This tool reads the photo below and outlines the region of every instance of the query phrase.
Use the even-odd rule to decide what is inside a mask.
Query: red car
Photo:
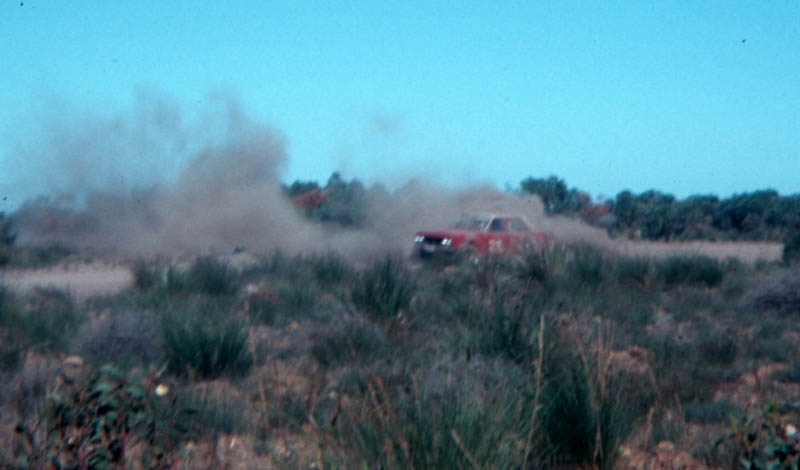
[[[462,252],[469,252],[477,254],[496,253],[503,253],[521,249],[528,245],[551,244],[554,238],[553,233],[541,231],[532,231],[521,217],[514,216],[491,214],[484,215],[472,214],[465,214],[452,228],[441,230],[420,231],[416,233],[414,244],[414,253],[421,257],[427,257],[439,254],[452,254]]]

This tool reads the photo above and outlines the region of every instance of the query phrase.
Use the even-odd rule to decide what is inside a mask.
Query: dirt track
[[[79,264],[69,264],[42,269],[14,269],[0,272],[0,283],[18,293],[23,294],[37,287],[52,287],[70,292],[79,299],[99,295],[114,294],[130,286],[132,282],[132,274],[128,267],[116,264],[96,263],[83,263]],[[672,243],[652,242],[624,242],[611,245],[612,250],[624,255],[660,258],[678,255],[704,255],[719,259],[734,258],[747,263],[753,263],[760,260],[771,262],[781,260],[783,245],[776,243],[725,243],[703,242]],[[249,255],[238,255],[230,258],[231,265],[241,268],[244,265],[254,262],[255,258]]]
[[[26,293],[37,287],[51,287],[68,291],[78,298],[84,298],[96,295],[113,294],[129,286],[132,281],[132,275],[128,267],[96,264],[73,265],[59,266],[43,269],[29,269],[11,270],[0,272],[0,283],[19,293]]]
[[[754,263],[758,261],[775,262],[781,260],[783,253],[783,244],[768,242],[712,242],[704,241],[672,242],[624,241],[615,244],[613,249],[621,254],[633,256],[647,256],[655,258],[662,258],[680,255],[703,255],[722,260],[733,258],[746,263]]]

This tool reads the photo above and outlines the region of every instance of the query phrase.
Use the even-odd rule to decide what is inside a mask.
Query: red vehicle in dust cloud
[[[449,229],[417,231],[414,241],[414,253],[422,258],[437,255],[449,255],[460,253],[480,255],[490,253],[506,253],[521,250],[527,247],[553,244],[554,237],[552,233],[544,231],[533,231],[521,217],[496,214],[464,214],[458,222]]]

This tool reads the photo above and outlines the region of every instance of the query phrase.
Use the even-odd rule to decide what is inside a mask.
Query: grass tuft
[[[209,303],[195,303],[184,310],[171,312],[164,315],[160,325],[167,357],[167,365],[170,372],[180,375],[196,375],[203,378],[214,378],[224,375],[240,375],[246,373],[252,364],[252,360],[249,349],[247,330],[242,322],[226,317],[225,312],[215,311],[216,307]]]
[[[373,318],[384,320],[395,319],[399,314],[408,312],[414,293],[415,287],[410,274],[402,261],[388,257],[380,261],[375,262],[360,274],[358,281],[352,291],[351,297],[353,304]]]

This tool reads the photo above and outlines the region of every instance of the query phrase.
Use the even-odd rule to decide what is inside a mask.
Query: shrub
[[[649,286],[651,274],[651,264],[650,260],[643,258],[620,257],[614,261],[614,271],[618,282],[623,285],[630,285],[638,287],[644,287]]]
[[[796,263],[800,260],[800,231],[795,231],[785,237],[784,242],[783,257],[783,262],[788,265]]]
[[[278,291],[278,305],[280,310],[286,319],[294,319],[314,317],[319,293],[315,285],[307,283],[290,283],[281,285]]]
[[[240,434],[249,430],[250,420],[246,404],[242,400],[230,395],[226,389],[212,385],[181,393],[179,400],[185,408],[193,410],[193,424],[200,427],[202,431],[212,430],[218,432],[229,434]]]
[[[78,312],[70,295],[53,288],[38,288],[26,298],[23,305],[12,295],[0,287],[0,335],[4,335],[3,342],[0,346],[0,362],[6,367],[12,367],[18,363],[21,352],[31,348],[46,352],[63,350],[74,335],[83,317]]]
[[[796,267],[788,270],[779,271],[768,276],[760,282],[745,295],[742,302],[747,305],[759,310],[771,310],[783,314],[793,314],[800,313],[800,268]]]
[[[795,355],[796,347],[795,342],[788,338],[779,338],[771,337],[758,340],[747,350],[750,356],[756,359],[766,359],[775,362],[787,362]]]
[[[549,280],[551,273],[549,254],[546,249],[535,247],[529,247],[522,252],[516,259],[516,273],[518,278],[526,283],[536,283],[543,284]]]
[[[686,421],[694,423],[707,424],[712,423],[729,422],[732,417],[740,416],[743,412],[740,408],[726,399],[722,399],[711,402],[693,402],[682,405]]]
[[[375,262],[362,273],[352,291],[351,297],[354,305],[368,314],[379,319],[392,319],[404,312],[408,312],[414,293],[415,285],[402,261],[388,257],[381,261]]]
[[[159,284],[160,289],[170,295],[179,295],[188,293],[192,287],[188,273],[175,266],[171,265],[162,271]]]
[[[580,353],[562,343],[554,345],[545,360],[546,381],[543,388],[542,428],[548,446],[560,463],[604,469],[613,468],[618,456],[618,447],[632,431],[634,422],[650,404],[651,398],[639,396],[633,392],[640,394],[641,384],[636,385],[630,382],[633,376],[614,372],[608,368],[605,346],[599,340],[592,355]]]
[[[730,365],[736,360],[738,348],[735,339],[729,335],[719,331],[717,331],[703,336],[697,347],[702,362],[723,365]]]
[[[741,415],[731,419],[726,432],[717,439],[713,448],[711,463],[724,468],[771,469],[783,469],[798,468],[800,457],[796,447],[798,417],[796,408],[789,414],[782,412],[775,402],[767,402],[760,407],[761,409],[747,415]]]
[[[195,291],[210,295],[229,295],[234,293],[238,288],[238,276],[230,267],[227,263],[210,256],[203,256],[196,259],[188,274],[191,285]]]
[[[148,290],[157,286],[159,281],[159,269],[157,265],[150,263],[144,259],[140,258],[133,265],[132,270],[134,285],[137,289],[144,290]]]
[[[0,375],[0,404],[7,404],[12,406],[18,418],[23,420],[36,415],[45,403],[44,399],[50,390],[52,384],[56,382],[62,367],[61,363],[57,361],[49,361],[40,359],[29,361],[26,365],[15,372],[10,372]]]
[[[568,262],[567,266],[568,284],[591,288],[599,287],[606,280],[607,260],[599,247],[586,243],[583,243],[570,246],[571,256]]]
[[[0,211],[0,266],[3,266],[9,263],[12,257],[13,251],[13,245],[16,239],[16,234],[13,228],[12,221],[7,217],[6,217],[4,212]]]
[[[323,255],[313,255],[309,261],[315,280],[326,285],[338,283],[348,280],[352,275],[352,271],[349,265],[336,252],[328,252]]]
[[[195,374],[204,378],[214,378],[224,374],[243,374],[250,368],[252,360],[248,347],[248,335],[245,326],[237,320],[228,318],[221,312],[216,311],[213,305],[209,304],[189,306],[189,310],[165,313],[160,326],[166,352],[168,371],[177,374]]]
[[[711,400],[714,394],[716,384],[724,379],[723,374],[728,368],[724,368],[707,366],[695,358],[696,350],[690,343],[683,341],[678,341],[670,335],[646,336],[642,345],[649,350],[653,359],[653,375],[656,381],[659,395],[665,400],[677,396],[681,402],[704,401]]]
[[[352,316],[344,316],[339,319],[333,321],[328,325],[323,326],[312,338],[314,343],[311,352],[312,357],[325,367],[342,364],[352,361],[361,362],[375,356],[378,352],[387,347],[385,335],[379,328],[362,317]]]
[[[334,430],[335,435],[344,450],[339,466],[350,468],[409,468],[422,469],[503,468],[519,468],[523,462],[525,450],[520,444],[525,442],[530,407],[524,405],[523,398],[514,387],[495,387],[481,394],[472,389],[458,386],[448,389],[444,395],[429,394],[426,390],[414,387],[409,394],[390,389],[381,379],[373,378],[368,384],[368,391],[362,396],[356,409],[344,411]]]
[[[17,304],[16,299],[7,291],[5,287],[0,286],[0,369],[5,370],[10,370],[16,367],[20,361],[20,354],[23,347],[22,340],[17,333],[22,324],[20,308]]]
[[[152,316],[138,312],[121,312],[99,317],[87,322],[73,339],[70,349],[75,353],[98,365],[109,363],[119,366],[127,366],[143,365],[160,362],[164,356],[164,351],[162,341],[158,331],[158,326]]]
[[[20,422],[16,427],[16,436],[19,444],[16,448],[15,463],[20,468],[77,468],[96,469],[124,467],[168,468],[177,460],[175,453],[179,444],[189,431],[191,411],[180,406],[175,400],[156,394],[153,379],[134,376],[130,379],[122,372],[110,367],[105,367],[77,381],[66,381],[51,391],[46,404],[35,421],[37,425],[34,431],[27,422]],[[144,443],[140,453],[131,451],[137,443]]]
[[[671,287],[682,284],[710,288],[718,286],[722,281],[725,273],[719,262],[715,259],[704,256],[679,256],[668,258],[660,262],[657,266],[659,276],[666,286]]]
[[[795,360],[790,363],[786,369],[774,372],[772,376],[773,380],[778,380],[782,382],[800,382],[800,360]]]
[[[500,356],[520,364],[529,365],[534,353],[531,337],[531,328],[536,326],[526,318],[526,313],[522,305],[495,300],[489,311],[480,311],[471,318],[472,322],[473,339],[470,347],[479,353],[491,357]]]
[[[292,282],[279,284],[273,291],[258,292],[247,297],[245,303],[251,319],[257,324],[276,325],[286,324],[291,321],[311,318],[316,319],[320,318],[324,312],[318,306],[319,290],[315,284]]]

